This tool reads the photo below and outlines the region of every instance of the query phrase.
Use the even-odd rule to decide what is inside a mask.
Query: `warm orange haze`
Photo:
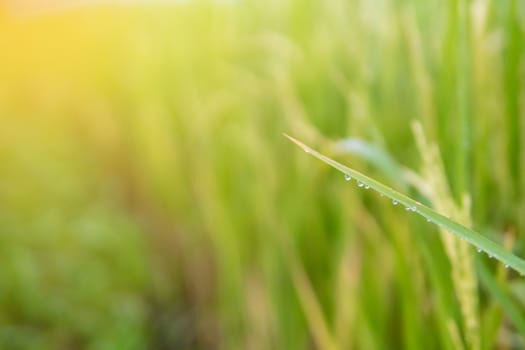
[[[111,1],[50,1],[19,0],[1,2],[0,13],[0,349],[525,349],[525,278],[519,274],[525,255],[525,4],[517,0],[471,0],[437,1],[366,0]],[[312,148],[359,172],[342,174],[312,157]],[[285,132],[309,146],[306,153],[282,136]],[[459,227],[466,240],[449,232]]]

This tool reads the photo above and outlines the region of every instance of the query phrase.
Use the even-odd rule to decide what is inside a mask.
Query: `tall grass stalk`
[[[469,349],[480,349],[480,335],[477,280],[474,267],[473,249],[469,243],[456,236],[450,235],[445,229],[440,228],[442,240],[451,263],[453,280],[457,297],[461,308],[463,319],[462,326],[465,331],[465,337]],[[412,127],[423,162],[422,170],[423,178],[428,182],[430,190],[430,200],[435,208],[449,217],[467,227],[471,227],[470,210],[470,198],[465,194],[460,205],[455,202],[447,182],[440,154],[436,145],[430,145],[426,139],[420,123],[413,123]]]

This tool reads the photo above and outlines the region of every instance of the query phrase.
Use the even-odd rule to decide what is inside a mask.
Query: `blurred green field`
[[[0,7],[0,349],[525,349],[525,279],[504,266],[384,198],[346,182],[342,175],[301,152],[281,135],[287,133],[433,207],[525,257],[525,3],[518,0],[384,0],[274,1],[247,0],[225,3],[198,1],[183,4],[103,5],[35,15],[14,14]]]

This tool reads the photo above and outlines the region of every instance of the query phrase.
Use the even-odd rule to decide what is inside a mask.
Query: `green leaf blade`
[[[286,134],[283,135],[300,147],[307,153],[324,162],[348,176],[391,199],[391,200],[404,206],[414,212],[424,217],[429,221],[467,241],[490,256],[498,260],[507,266],[512,268],[522,275],[525,275],[525,260],[522,259],[508,251],[500,245],[490,240],[479,233],[460,224],[437,212],[431,208],[377,181],[322,154],[296,139]]]

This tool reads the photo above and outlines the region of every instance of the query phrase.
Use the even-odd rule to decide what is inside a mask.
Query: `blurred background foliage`
[[[452,271],[463,265],[446,250],[435,228],[374,194],[350,185],[336,172],[298,151],[280,135],[284,131],[415,197],[460,217],[491,238],[525,257],[524,219],[525,120],[525,5],[519,0],[396,0],[246,1],[103,5],[65,8],[53,11],[32,11],[37,4],[4,2],[0,16],[0,349],[333,349],[516,349],[524,347],[525,281],[480,254],[462,261],[476,266],[473,291],[461,291]],[[418,119],[429,143],[439,146],[440,154],[430,162],[444,162],[442,173],[425,171],[421,164],[429,152],[417,147],[410,124]],[[443,192],[430,195],[434,177],[444,179]],[[471,299],[472,309],[462,307]]]

